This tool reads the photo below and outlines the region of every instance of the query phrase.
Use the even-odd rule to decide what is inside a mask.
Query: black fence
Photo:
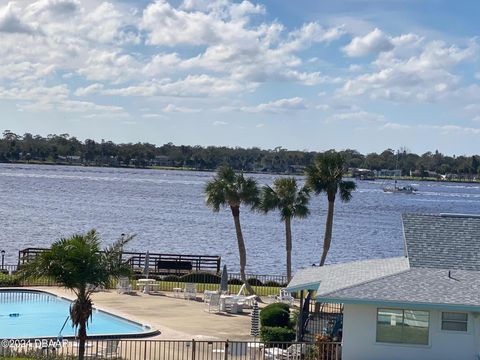
[[[310,308],[310,313],[309,313],[305,323],[303,340],[307,342],[313,342],[317,340],[318,336],[322,338],[328,338],[341,341],[343,326],[343,304],[332,304],[328,303],[312,302]]]
[[[212,255],[169,254],[157,253],[150,253],[147,260],[146,253],[134,252],[122,252],[122,259],[131,265],[135,273],[142,274],[148,267],[149,273],[162,275],[169,274],[183,274],[192,271],[202,271],[218,273],[220,272],[221,257]],[[19,251],[18,256],[18,265],[20,266],[29,262],[46,249],[42,248],[27,248]]]
[[[197,292],[202,293],[206,290],[218,290],[220,285],[221,278],[221,274],[205,272],[196,272],[192,271],[187,274],[179,275],[175,274],[163,275],[153,274],[148,276],[156,281],[150,285],[152,289],[159,291],[173,292],[177,288],[183,289],[186,283],[195,283],[197,288]],[[287,280],[286,276],[276,275],[267,275],[247,274],[247,281],[254,289],[257,295],[274,297],[280,294],[280,288],[287,286]],[[23,280],[17,275],[18,265],[4,265],[4,274],[0,274],[0,287],[31,286],[59,286],[56,282],[50,278],[45,277],[34,279]],[[228,292],[235,294],[239,292],[243,284],[240,278],[240,274],[229,273],[228,278]],[[131,279],[131,284],[133,289],[139,290],[140,286],[137,282],[138,278],[143,277],[143,275],[134,275]],[[108,288],[115,289],[117,284],[114,280]]]
[[[308,344],[304,343],[264,343],[256,341],[200,341],[192,340],[188,341],[160,340],[122,340],[111,339],[107,340],[88,340],[86,344],[85,353],[86,358],[108,359],[141,360],[247,360],[255,359],[270,360],[282,359],[301,360],[341,360],[341,344],[336,342]],[[20,357],[37,358],[58,358],[68,359],[78,356],[78,341],[65,339],[34,339],[32,340],[3,340],[0,349],[0,358]]]

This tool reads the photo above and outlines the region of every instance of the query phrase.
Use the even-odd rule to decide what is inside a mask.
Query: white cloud
[[[396,101],[432,102],[449,96],[458,86],[460,78],[452,72],[452,68],[460,63],[475,59],[478,53],[478,44],[472,40],[467,46],[460,48],[454,45],[449,45],[441,41],[430,41],[423,49],[419,49],[415,55],[403,57],[399,54],[398,56],[381,56],[373,63],[377,71],[365,73],[346,81],[338,95],[343,96],[351,96],[368,95],[372,100],[381,98]]]
[[[367,123],[383,123],[386,121],[384,116],[380,114],[373,113],[362,110],[356,111],[351,111],[335,113],[327,118],[327,122],[340,122],[349,121]]]
[[[11,1],[13,2],[8,2],[6,6],[0,9],[0,33],[7,33],[28,34],[32,35],[38,33],[36,29],[22,19],[21,9],[16,6],[15,2]]]
[[[62,18],[65,17],[71,16],[80,11],[81,5],[79,0],[40,0],[33,3],[27,7],[27,12],[30,13],[35,14],[36,17],[44,16],[48,16],[49,20],[58,21],[62,21]]]
[[[217,96],[223,96],[232,93],[253,90],[254,86],[242,83],[232,79],[224,78],[218,78],[203,74],[201,75],[190,75],[183,79],[172,81],[169,79],[148,81],[135,85],[119,88],[104,89],[101,93],[105,95],[132,96],[143,96],[147,97],[160,96],[178,97]]]
[[[75,91],[74,95],[82,97],[83,96],[87,96],[98,93],[104,88],[103,84],[99,83],[94,83],[96,84],[92,84],[86,87],[79,88]]]
[[[387,122],[380,127],[380,130],[406,130],[411,129],[411,126],[408,125],[391,122]]]
[[[164,107],[162,111],[168,113],[197,113],[202,111],[202,109],[198,109],[181,106],[177,106],[173,104],[168,104],[168,105]]]
[[[444,135],[460,134],[461,135],[479,135],[480,133],[480,128],[465,127],[456,125],[448,124],[444,125],[420,125],[419,127],[436,130],[441,132]]]
[[[377,28],[366,35],[362,37],[356,37],[352,39],[350,43],[343,48],[343,50],[347,56],[354,57],[360,57],[372,54],[375,54],[391,50],[395,47],[394,46],[390,38]]]
[[[242,107],[239,109],[245,112],[258,113],[262,112],[279,113],[290,111],[304,110],[307,109],[303,99],[299,97],[295,97],[293,98],[289,98],[281,99],[273,101],[267,103],[263,103],[256,106],[248,106]]]
[[[215,121],[212,124],[215,126],[223,126],[228,125],[228,122],[222,121],[217,121],[219,120]]]

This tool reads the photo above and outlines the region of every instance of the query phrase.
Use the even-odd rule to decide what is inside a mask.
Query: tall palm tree
[[[331,243],[333,226],[334,206],[337,193],[338,193],[342,202],[346,202],[350,201],[352,197],[352,193],[356,188],[355,182],[342,180],[345,172],[345,160],[343,155],[332,150],[319,155],[315,159],[314,164],[306,169],[306,174],[307,178],[306,185],[318,195],[324,193],[326,194],[328,202],[328,210],[324,238],[323,251],[320,262],[320,266],[324,265]]]
[[[291,222],[292,218],[305,218],[309,213],[308,205],[310,197],[308,188],[304,186],[300,190],[297,184],[296,179],[292,177],[286,178],[278,178],[274,180],[273,187],[265,186],[262,189],[259,209],[266,213],[272,210],[279,210],[281,216],[281,220],[285,222],[286,240],[286,256],[287,276],[289,282],[292,276],[292,264],[291,260],[292,242]]]
[[[224,166],[220,168],[212,181],[208,182],[205,188],[206,200],[206,204],[213,209],[214,212],[218,212],[221,207],[230,207],[234,222],[236,233],[240,262],[240,272],[241,278],[245,285],[247,290],[250,294],[254,294],[254,290],[247,281],[245,273],[246,261],[246,249],[240,222],[240,206],[243,204],[250,206],[252,208],[258,205],[259,197],[259,191],[256,180],[250,177],[246,177],[241,173],[236,173],[230,166]]]
[[[100,250],[100,239],[95,229],[83,234],[78,234],[59,240],[52,244],[51,248],[41,253],[21,270],[22,277],[29,278],[50,277],[66,288],[74,292],[77,297],[70,307],[70,317],[72,324],[77,329],[77,335],[79,339],[79,359],[84,360],[85,344],[87,337],[87,322],[91,318],[93,305],[91,294],[94,288],[100,286],[107,286],[112,278],[130,274],[131,270],[130,266],[121,260],[122,247],[134,236],[123,236],[117,241],[102,252]]]

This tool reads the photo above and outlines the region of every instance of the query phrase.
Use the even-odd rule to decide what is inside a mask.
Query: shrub
[[[259,280],[256,278],[249,278],[248,280],[247,278],[247,283],[252,286],[263,286],[263,283]]]
[[[260,315],[260,320],[262,328],[265,327],[288,327],[290,324],[290,313],[288,304],[280,303],[274,303],[267,306],[261,310]]]
[[[270,280],[266,282],[265,281],[264,286],[273,287],[281,287],[279,283],[275,281],[271,280]]]
[[[270,343],[279,342],[290,342],[295,340],[296,333],[293,329],[285,327],[273,327],[265,326],[261,328],[261,340],[264,342],[272,342]]]
[[[198,283],[216,284],[220,284],[221,280],[221,277],[215,274],[204,272],[199,272],[195,273],[191,273],[180,277],[179,281],[183,282]]]
[[[0,287],[19,286],[20,284],[20,279],[15,275],[8,275],[0,274]]]
[[[228,284],[233,285],[243,285],[243,281],[240,281],[242,280],[235,278],[231,278],[233,279],[228,280]]]
[[[168,275],[164,276],[161,280],[163,281],[170,282],[178,282],[180,281],[180,277],[176,275]]]

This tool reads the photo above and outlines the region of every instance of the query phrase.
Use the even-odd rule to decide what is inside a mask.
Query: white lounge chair
[[[245,293],[246,286],[247,285],[243,284],[235,297],[237,303],[241,304],[243,307],[247,307],[251,308],[253,306],[253,302],[255,301],[257,297],[256,295],[252,295],[246,296]]]
[[[237,296],[241,296],[243,295],[244,297],[245,293],[245,290],[246,286],[247,285],[243,284],[242,285],[240,288],[238,294],[237,292]]]
[[[282,288],[281,290],[280,288],[280,293],[278,297],[277,295],[276,301],[286,303],[293,307],[295,299],[291,294],[291,293],[286,290],[286,288]]]
[[[209,302],[204,304],[208,305],[208,313],[213,312],[217,313],[220,312],[220,294],[211,294]]]
[[[117,293],[122,294],[128,294],[133,292],[132,287],[130,283],[130,281],[128,277],[119,277],[118,282],[116,288],[117,289]]]
[[[196,298],[196,284],[194,283],[186,283],[185,286],[183,294],[184,295],[184,299],[188,299],[195,300]]]
[[[264,349],[264,358],[270,360],[300,360],[307,350],[307,344],[294,344],[285,349],[276,347],[268,348]]]

